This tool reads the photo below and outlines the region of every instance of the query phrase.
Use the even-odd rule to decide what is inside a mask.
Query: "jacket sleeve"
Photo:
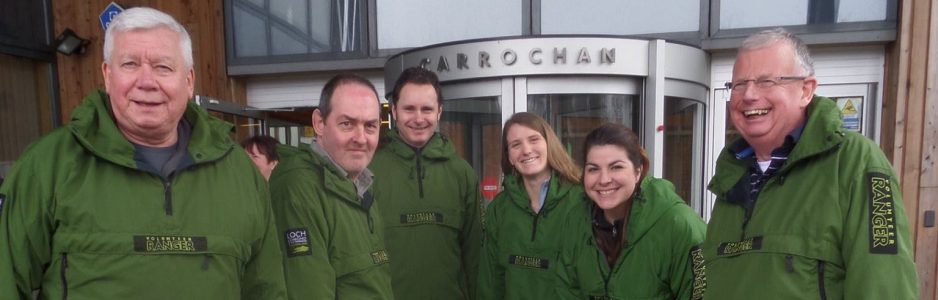
[[[468,184],[466,193],[464,193],[464,202],[466,215],[460,236],[461,244],[463,267],[466,271],[467,287],[469,294],[469,299],[476,299],[476,296],[479,265],[479,259],[481,247],[482,233],[480,214],[480,203],[481,199],[479,189],[478,181],[471,169],[469,169],[466,176]]]
[[[297,170],[290,173],[288,178],[282,178],[283,182],[272,183],[271,189],[274,212],[277,219],[277,231],[283,252],[283,266],[289,299],[336,299],[336,272],[330,261],[328,241],[332,240],[331,227],[328,223],[322,197],[317,191],[311,176],[305,175]]]
[[[262,227],[263,236],[252,246],[253,254],[251,260],[247,262],[244,275],[242,279],[243,299],[286,299],[286,288],[283,275],[282,252],[279,246],[273,214],[270,204],[270,195],[262,177],[258,175],[254,177],[259,179],[257,184],[261,203],[263,221],[258,225]]]
[[[846,273],[844,284],[844,299],[917,299],[919,291],[917,286],[918,280],[912,254],[912,242],[899,184],[890,165],[878,147],[871,146],[857,159],[850,159],[850,164],[861,165],[851,174],[845,174],[841,176],[852,176],[849,190],[845,192],[847,199],[840,199],[846,207],[843,232],[842,251]],[[864,169],[863,164],[857,162],[867,162]]]
[[[52,174],[41,174],[37,160],[25,157],[13,166],[9,176],[0,187],[0,299],[32,299],[31,292],[40,288],[45,267],[49,267],[51,258],[52,218],[51,209],[54,187]]]
[[[671,249],[672,253],[671,274],[669,285],[672,294],[678,299],[702,299],[702,290],[695,291],[695,286],[699,286],[697,279],[703,277],[702,270],[703,264],[702,253],[699,246],[704,240],[706,229],[706,225],[700,217],[688,206],[682,204],[671,209],[673,217],[674,226],[670,235],[673,242]]]
[[[481,258],[479,263],[477,299],[484,300],[492,299],[499,300],[504,298],[504,281],[505,271],[503,266],[499,264],[498,255],[499,252],[497,240],[497,217],[498,212],[495,208],[498,201],[508,201],[505,199],[496,198],[486,210],[483,231],[484,238],[482,244],[482,249]]]

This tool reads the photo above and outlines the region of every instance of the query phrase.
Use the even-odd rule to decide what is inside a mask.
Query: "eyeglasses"
[[[741,80],[733,82],[726,82],[725,87],[735,92],[743,92],[750,82],[754,82],[756,88],[763,90],[783,84],[800,80],[803,80],[807,78],[806,76],[783,76],[779,77],[754,79]]]

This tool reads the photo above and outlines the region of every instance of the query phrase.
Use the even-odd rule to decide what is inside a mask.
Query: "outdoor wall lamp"
[[[78,36],[70,29],[66,28],[55,40],[56,46],[56,50],[61,53],[69,56],[75,53],[82,54],[86,51],[86,46],[91,42]]]

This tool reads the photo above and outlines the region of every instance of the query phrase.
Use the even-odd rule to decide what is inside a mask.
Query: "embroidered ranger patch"
[[[706,286],[706,268],[704,262],[705,262],[702,254],[702,250],[697,246],[693,246],[690,251],[690,260],[692,264],[692,268],[693,280],[691,300],[697,300],[702,299]]]
[[[736,242],[727,242],[721,243],[718,249],[718,255],[729,255],[738,254],[744,252],[761,249],[763,236],[757,236],[740,241]]]
[[[443,222],[444,218],[443,213],[433,212],[415,212],[417,213],[400,214],[400,224],[438,224]]]
[[[549,260],[535,257],[531,257],[516,255],[510,255],[508,260],[509,264],[532,268],[543,269],[549,269]]]
[[[305,228],[297,228],[293,229],[289,229],[284,232],[286,250],[288,257],[292,257],[310,255],[312,254],[310,242],[309,243],[308,230]]]
[[[879,254],[897,254],[896,224],[895,217],[893,193],[891,189],[890,178],[885,174],[872,172],[867,174],[869,182],[869,235],[870,253]]]
[[[137,252],[196,252],[207,251],[207,238],[200,236],[162,236],[139,235],[133,236],[134,250]]]
[[[387,263],[390,261],[389,256],[386,251],[382,249],[371,253],[372,260],[375,265]]]

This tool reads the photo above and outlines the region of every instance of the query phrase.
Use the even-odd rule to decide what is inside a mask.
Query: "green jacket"
[[[748,183],[734,188],[738,183],[748,182],[747,174],[750,161],[737,159],[728,146],[721,154],[709,189],[718,197],[708,226],[707,237],[702,247],[706,263],[706,299],[749,299],[755,297],[777,299],[918,299],[916,272],[912,257],[912,242],[898,182],[890,164],[876,144],[861,135],[841,130],[841,116],[835,102],[816,95],[807,109],[808,118],[800,138],[782,168],[766,182],[758,196],[747,225],[745,209],[732,201],[745,195]]]
[[[559,281],[557,268],[561,267],[559,257],[563,235],[563,227],[567,222],[566,218],[572,216],[571,211],[581,211],[586,209],[582,186],[565,182],[555,175],[550,179],[547,196],[543,206],[539,213],[535,214],[530,207],[529,198],[519,177],[508,175],[503,182],[503,189],[490,204],[485,215],[485,234],[479,273],[479,299],[553,299],[557,297],[553,290]]]
[[[384,222],[388,250],[393,259],[390,264],[395,299],[474,299],[481,239],[480,202],[479,187],[475,172],[468,163],[457,155],[451,142],[439,134],[435,134],[421,150],[416,151],[401,140],[397,131],[391,131],[376,154],[369,167],[375,174],[374,196],[381,204],[381,211]]]
[[[102,90],[89,95],[76,109],[69,124],[54,131],[31,146],[18,161],[0,191],[6,198],[0,210],[0,299],[30,299],[31,290],[41,289],[39,299],[285,299],[285,287],[266,183],[244,151],[232,151],[236,146],[228,136],[233,126],[210,116],[190,102],[183,116],[191,126],[187,155],[178,171],[166,178],[143,170],[134,160],[134,147],[118,130],[108,108],[110,102]]]
[[[633,199],[627,226],[625,246],[611,269],[602,252],[596,245],[593,233],[592,203],[581,211],[574,211],[564,234],[571,242],[565,242],[561,258],[565,269],[559,272],[563,284],[558,286],[557,296],[572,299],[689,299],[693,292],[692,283],[694,278],[692,253],[704,239],[707,224],[674,191],[673,185],[666,180],[647,177],[641,181],[639,192]],[[702,265],[702,260],[698,260],[698,270]]]
[[[301,153],[291,153],[282,159],[270,177],[271,196],[284,254],[284,270],[290,299],[393,299],[388,263],[389,257],[384,245],[380,214],[376,203],[370,195],[359,197],[354,183],[342,175],[333,162],[308,149],[303,149]]]

